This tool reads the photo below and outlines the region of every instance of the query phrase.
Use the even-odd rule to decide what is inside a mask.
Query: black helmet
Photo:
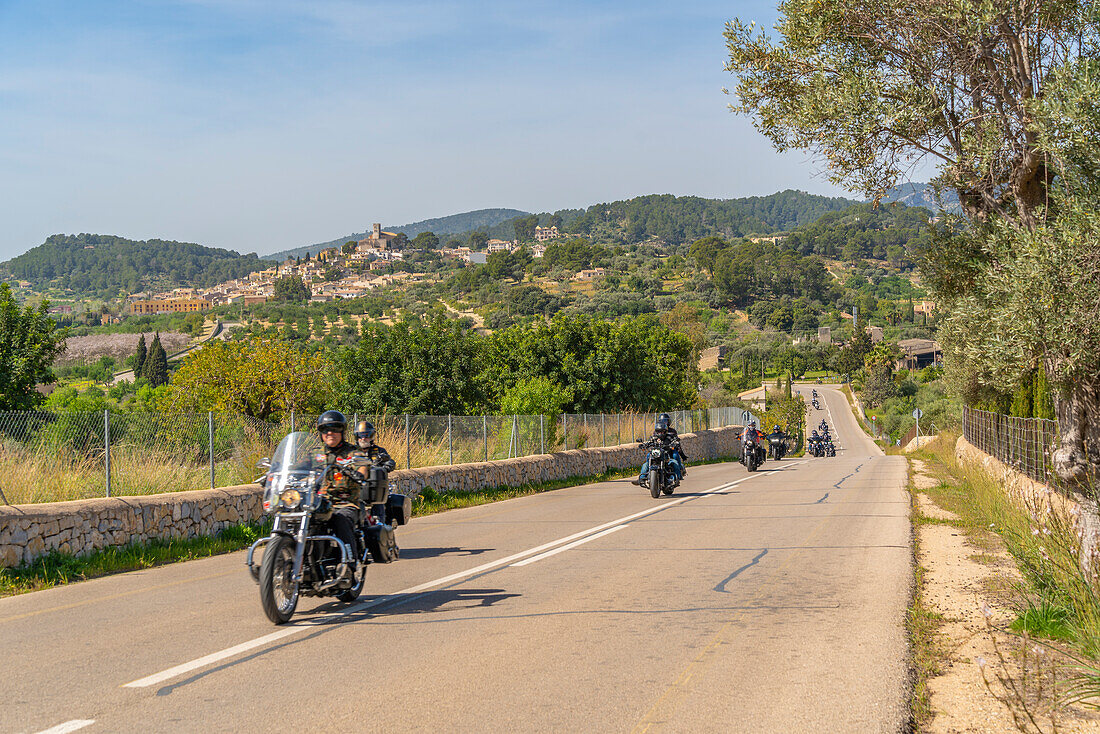
[[[666,433],[671,424],[671,418],[667,413],[663,413],[658,415],[655,421],[655,431],[662,433]]]
[[[781,431],[780,425],[775,423],[773,431],[777,433]]]
[[[336,410],[329,410],[321,414],[317,421],[317,431],[322,432],[328,429],[336,429],[343,433],[346,429],[347,423],[346,417],[340,412]]]
[[[363,420],[358,423],[356,427],[355,434],[356,438],[364,438],[371,439],[374,437],[375,431],[373,424],[368,421]]]
[[[817,430],[813,430],[811,435],[813,436],[811,437],[817,437],[818,435],[818,434]]]

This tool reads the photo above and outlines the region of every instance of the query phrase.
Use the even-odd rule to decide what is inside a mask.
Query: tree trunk
[[[1059,447],[1053,454],[1053,465],[1057,475],[1072,488],[1095,498],[1100,487],[1100,375],[1091,375],[1074,382],[1069,388],[1059,387],[1054,390],[1055,411],[1058,419],[1061,442]],[[1049,363],[1045,365],[1048,374],[1057,374],[1055,365]]]

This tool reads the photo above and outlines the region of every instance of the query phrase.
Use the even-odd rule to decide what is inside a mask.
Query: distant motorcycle
[[[822,441],[823,449],[824,456],[829,457],[836,457],[836,451],[835,446],[832,441],[830,437],[826,436]]]
[[[254,580],[258,583],[263,611],[273,623],[282,624],[291,619],[301,596],[334,596],[342,602],[354,602],[362,592],[367,565],[372,561],[387,563],[397,559],[398,551],[394,536],[394,526],[407,524],[411,516],[411,499],[405,495],[389,493],[387,472],[379,467],[369,467],[369,477],[362,479],[355,459],[339,460],[330,464],[315,432],[294,432],[283,438],[266,467],[268,472],[257,481],[264,487],[263,509],[275,515],[271,536],[257,540],[249,549],[246,563]],[[328,523],[334,512],[332,501],[322,490],[329,481],[336,481],[345,478],[359,488],[362,504],[386,506],[384,519],[372,516],[360,506],[356,548],[352,548],[332,534]],[[258,547],[264,547],[261,564],[253,563],[253,554]],[[357,561],[355,573],[349,572],[351,561]]]
[[[818,398],[814,397],[812,401],[812,405],[815,410],[821,410],[821,406],[819,401]]]
[[[641,448],[648,449],[649,453],[649,470],[645,481],[653,498],[659,498],[661,494],[672,495],[675,485],[675,474],[670,464],[672,447],[657,438],[641,443]]]

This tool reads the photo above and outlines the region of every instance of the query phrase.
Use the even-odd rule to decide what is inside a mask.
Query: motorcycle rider
[[[778,439],[782,441],[786,439],[786,434],[782,430],[779,424],[775,424],[773,428],[773,432],[769,435],[769,439],[774,438]]]
[[[652,440],[669,449],[670,458],[669,465],[673,469],[674,481],[674,486],[678,486],[681,480],[687,474],[683,462],[688,458],[684,452],[676,430],[671,425],[671,417],[665,412],[656,417]],[[646,460],[642,467],[638,479],[632,480],[633,484],[643,486],[648,478],[650,464],[648,454]]]
[[[347,544],[352,551],[354,557],[350,565],[342,570],[343,575],[353,578],[362,550],[357,541],[356,530],[359,520],[359,507],[358,488],[353,486],[345,477],[337,481],[329,480],[323,489],[333,501],[334,510],[329,522],[334,536]],[[345,440],[347,421],[345,415],[336,410],[328,410],[321,414],[317,422],[317,429],[325,449],[327,463],[332,464],[337,459],[361,458],[365,455],[359,448]],[[357,469],[359,473],[365,475],[365,470]]]
[[[373,424],[363,419],[356,426],[355,435],[360,454],[366,457],[372,465],[382,468],[388,473],[393,471],[396,465],[394,461],[385,449],[374,442],[375,430]],[[372,506],[371,511],[374,516],[384,521],[386,520],[386,509],[384,504],[377,504]]]

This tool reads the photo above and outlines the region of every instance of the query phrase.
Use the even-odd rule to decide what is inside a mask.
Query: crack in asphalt
[[[753,566],[758,564],[761,559],[769,552],[766,547],[748,563],[736,570],[717,585],[715,586],[713,590],[720,593],[730,593],[725,587],[733,580],[742,573]]]

